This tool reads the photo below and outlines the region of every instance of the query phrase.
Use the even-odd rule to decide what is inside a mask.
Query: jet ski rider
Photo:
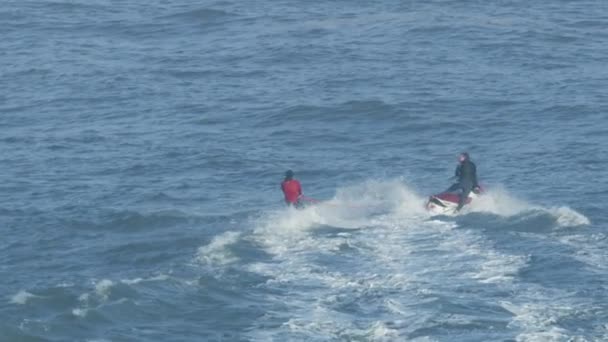
[[[471,191],[478,193],[480,190],[477,179],[476,166],[470,159],[468,152],[463,152],[458,156],[459,164],[455,171],[455,176],[458,180],[458,182],[452,185],[446,192],[453,192],[457,190],[461,190],[458,206],[456,211],[459,211],[464,205]]]

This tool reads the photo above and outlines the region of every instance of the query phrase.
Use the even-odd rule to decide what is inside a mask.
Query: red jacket
[[[290,180],[286,180],[282,182],[281,187],[285,197],[285,201],[289,203],[297,203],[299,198],[302,193],[300,182],[294,179]]]

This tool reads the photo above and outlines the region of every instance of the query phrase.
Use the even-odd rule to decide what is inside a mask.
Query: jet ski
[[[458,213],[456,210],[457,209],[460,197],[460,193],[454,192],[442,192],[442,193],[431,195],[425,205],[427,211],[433,215],[454,215]],[[465,206],[469,204],[482,193],[481,188],[477,187],[470,192],[468,197],[465,202]]]

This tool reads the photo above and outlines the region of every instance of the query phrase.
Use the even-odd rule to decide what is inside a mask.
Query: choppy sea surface
[[[608,153],[608,3],[602,0],[510,1],[284,0],[222,1],[7,0],[0,12],[0,340],[9,341],[608,341]],[[449,187],[458,152],[470,152],[487,193],[456,217],[433,217],[422,208],[428,195]],[[286,169],[294,169],[306,195],[319,201],[300,211],[285,208],[279,186]]]

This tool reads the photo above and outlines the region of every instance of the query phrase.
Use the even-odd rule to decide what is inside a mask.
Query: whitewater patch
[[[575,254],[571,256],[588,265],[592,269],[601,274],[606,274],[608,271],[608,255],[605,250],[608,250],[608,236],[602,232],[597,234],[587,235],[569,235],[560,237],[560,242],[570,246],[576,250]]]
[[[253,339],[278,339],[287,336],[309,339],[347,339],[394,340],[405,338],[410,334],[417,340],[425,340],[415,332],[436,324],[436,317],[444,317],[446,325],[460,326],[484,324],[484,319],[474,310],[456,315],[463,289],[479,288],[480,294],[468,295],[465,304],[479,302],[480,307],[494,307],[495,300],[492,296],[511,291],[518,286],[518,274],[530,261],[528,255],[499,251],[493,246],[494,242],[480,229],[462,229],[460,221],[430,216],[424,208],[425,199],[399,180],[382,182],[375,180],[337,190],[334,197],[303,209],[284,208],[267,212],[251,221],[253,229],[222,234],[198,250],[198,258],[201,263],[219,266],[240,264],[230,252],[230,245],[246,240],[261,248],[271,256],[270,261],[258,261],[240,265],[248,272],[262,275],[268,279],[257,287],[271,293],[264,302],[285,308],[279,312],[268,313],[257,321],[261,328],[282,321],[280,326],[251,333]],[[525,213],[538,211],[555,218],[556,226],[585,224],[585,217],[566,207],[544,208],[516,198],[503,189],[491,190],[477,203],[469,208],[468,212],[490,213],[507,219],[511,216],[526,220]],[[517,317],[511,324],[521,329],[519,340],[524,341],[544,333],[555,334],[564,333],[559,326],[548,324],[546,330],[535,331],[528,327],[529,319],[521,310],[527,311],[538,302],[530,301],[502,307]],[[499,322],[506,320],[505,313],[498,312],[494,318]],[[550,307],[559,315],[560,308]],[[398,324],[409,319],[410,324]],[[545,299],[537,305],[545,305]]]
[[[545,213],[555,218],[558,227],[573,227],[589,225],[590,221],[586,216],[566,206],[551,207],[547,207],[531,204],[514,196],[501,186],[497,186],[487,190],[484,194],[473,201],[464,212],[472,212],[489,213],[504,217],[508,217],[535,211]]]
[[[355,185],[337,189],[335,196],[327,201],[321,201],[302,210],[285,209],[268,212],[255,223],[254,235],[258,237],[264,236],[269,245],[290,245],[284,243],[294,239],[298,241],[311,230],[323,226],[327,226],[345,229],[363,229],[367,227],[390,225],[397,226],[407,221],[414,224],[434,218],[423,208],[427,197],[418,194],[400,180],[396,179],[387,181],[371,180]],[[589,219],[582,214],[568,207],[544,207],[532,204],[514,196],[501,186],[490,189],[463,210],[463,214],[472,213],[487,213],[503,217],[509,217],[536,212],[544,213],[554,218],[558,227],[573,227],[591,224]],[[278,244],[272,242],[279,238]]]
[[[38,297],[40,297],[35,295],[24,290],[20,290],[19,292],[10,298],[10,303],[21,305],[23,305],[27,303],[30,299]]]
[[[114,281],[109,279],[93,280],[93,287],[89,291],[82,293],[78,296],[78,307],[72,309],[72,314],[77,317],[81,318],[85,318],[91,310],[95,310],[109,303],[119,303],[127,300],[127,298],[134,297],[136,293],[136,289],[132,286],[149,281],[160,281],[168,279],[168,276],[162,274],[149,278],[139,278]]]
[[[237,243],[241,235],[239,232],[228,231],[213,238],[209,244],[199,248],[197,254],[197,259],[201,264],[210,265],[225,265],[237,262],[240,259],[230,250],[229,246]]]
[[[282,247],[293,247],[308,248],[312,247],[304,241],[311,230],[324,226],[342,229],[350,229],[357,230],[375,226],[388,214],[398,215],[402,218],[411,218],[412,216],[428,218],[424,209],[424,200],[399,180],[385,181],[371,180],[360,184],[338,189],[334,197],[326,201],[321,201],[313,205],[300,210],[289,208],[269,212],[254,223],[255,227],[253,234],[254,238],[268,247],[271,253],[281,253],[286,251]]]
[[[572,332],[560,326],[560,321],[574,315],[580,314],[585,311],[585,304],[579,303],[572,303],[564,299],[559,298],[564,296],[559,294],[549,299],[545,290],[541,289],[531,289],[519,294],[519,298],[527,300],[525,302],[516,304],[508,301],[503,301],[499,304],[505,309],[513,314],[513,320],[509,323],[509,327],[521,330],[516,339],[518,342],[545,341],[587,341],[581,336],[573,336]],[[533,296],[528,297],[529,292],[534,292]]]
[[[112,280],[104,279],[95,284],[95,292],[101,299],[106,300],[108,299],[112,288],[115,284]]]
[[[295,334],[307,340],[319,338],[319,336],[330,337],[334,339],[351,341],[356,340],[362,340],[382,342],[396,341],[400,335],[398,330],[388,327],[384,322],[378,321],[372,322],[366,327],[362,328],[347,318],[337,319],[335,314],[324,311],[318,308],[314,314],[319,318],[313,321],[295,319],[291,319],[283,325],[291,334]]]
[[[501,216],[513,216],[533,209],[533,207],[527,202],[515,197],[509,193],[502,186],[498,186],[486,190],[483,194],[477,198],[470,204],[468,209],[472,212],[481,212],[490,213]]]
[[[361,185],[338,190],[335,197],[326,203],[300,210],[285,209],[272,212],[256,221],[257,225],[249,237],[273,256],[273,261],[252,263],[247,266],[247,270],[270,278],[264,285],[271,292],[290,289],[289,297],[274,297],[270,298],[288,307],[289,319],[273,332],[266,331],[264,337],[299,336],[305,339],[325,338],[394,340],[404,336],[394,322],[404,318],[389,300],[396,294],[406,298],[405,303],[417,303],[429,285],[446,283],[446,268],[454,254],[453,248],[446,247],[442,256],[437,254],[437,241],[449,241],[456,235],[466,233],[455,230],[456,223],[429,219],[424,210],[424,199],[399,181],[384,182],[371,181]],[[333,209],[332,205],[351,204],[372,206],[370,210],[350,211],[346,209]],[[318,229],[340,231],[340,234],[315,234]],[[458,241],[461,250],[465,250],[469,241]],[[506,263],[502,275],[514,272]],[[465,273],[458,268],[447,273]],[[491,259],[498,254],[488,254],[485,259]],[[343,251],[340,246],[349,245],[348,251]],[[353,324],[354,317],[358,317],[359,324]],[[333,267],[332,262],[337,262],[341,267]],[[361,318],[372,313],[374,318]],[[279,318],[271,316],[262,321]],[[379,316],[387,319],[379,322]]]
[[[456,251],[464,255],[476,258],[479,263],[476,271],[468,274],[474,279],[487,283],[510,281],[527,262],[527,256],[511,255],[497,252],[490,246],[485,245],[479,236],[472,237],[463,232],[453,231],[457,223],[430,218],[423,205],[425,198],[417,194],[399,180],[383,181],[372,180],[361,184],[339,189],[331,200],[302,210],[286,209],[269,212],[255,223],[256,227],[251,235],[246,237],[264,247],[266,251],[280,259],[293,263],[296,257],[306,259],[310,254],[319,253],[338,252],[345,245],[361,253],[373,253],[374,260],[386,264],[397,263],[426,248],[430,253],[438,248],[448,253]],[[487,212],[502,216],[513,215],[530,210],[533,206],[508,194],[504,189],[499,188],[490,192],[470,211]],[[328,238],[317,237],[311,232],[320,227],[327,227],[337,229],[353,229],[353,233],[345,233]],[[369,210],[350,210],[349,205],[368,206]],[[440,245],[429,244],[432,240]],[[567,211],[561,210],[562,215]],[[427,262],[421,259],[422,264]]]
[[[123,279],[122,278],[121,283],[129,285],[134,285],[139,284],[145,282],[164,281],[169,279],[169,275],[161,274],[156,276],[148,278],[141,278],[127,279]]]
[[[77,317],[81,318],[85,318],[87,315],[89,311],[89,309],[85,308],[75,308],[72,310],[72,314]]]
[[[585,216],[568,207],[558,207],[549,209],[549,211],[553,216],[557,218],[557,222],[560,227],[575,227],[579,226],[590,225],[590,220]]]

